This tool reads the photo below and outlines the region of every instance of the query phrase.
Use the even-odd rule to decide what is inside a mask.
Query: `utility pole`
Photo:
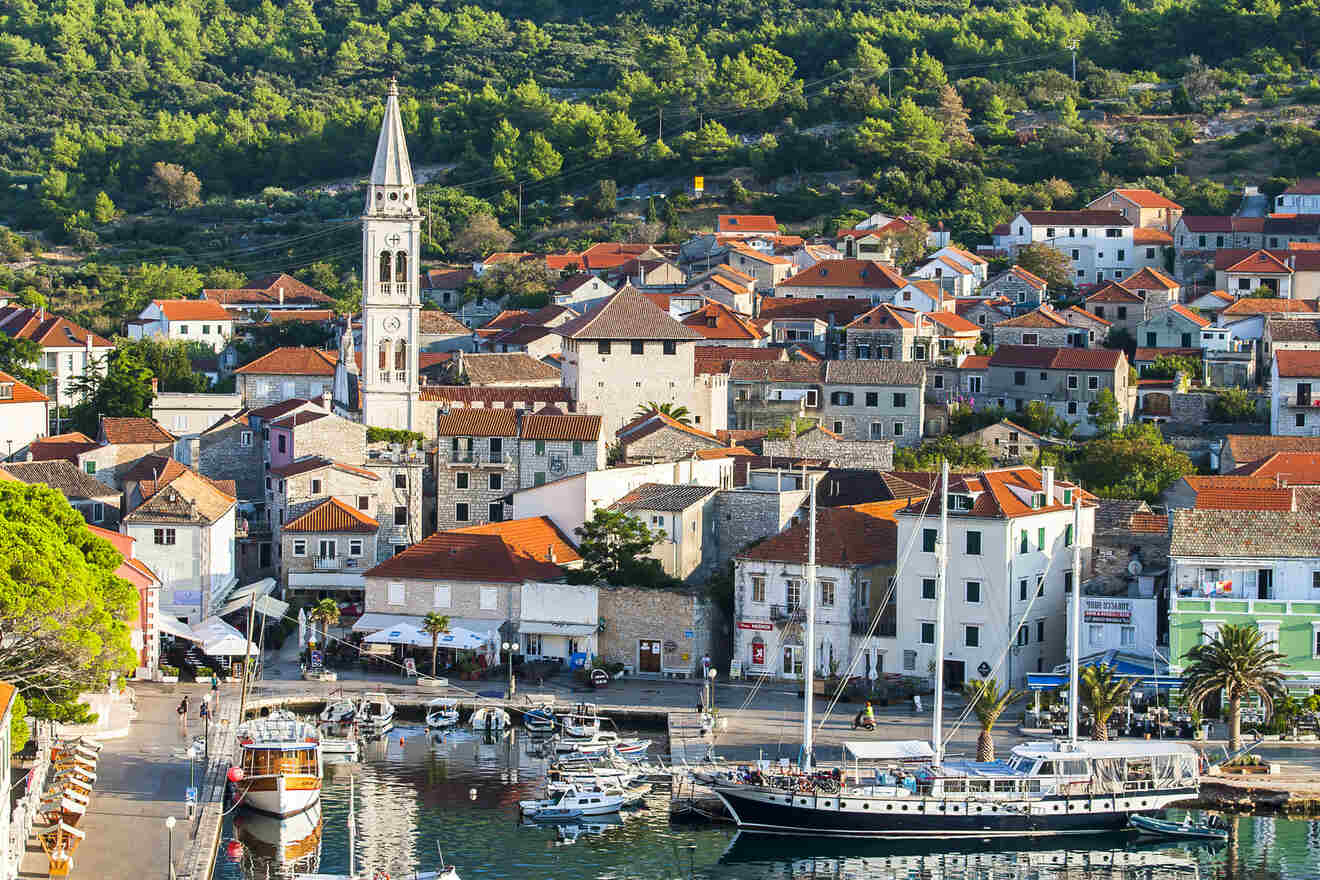
[[[245,707],[251,678],[250,671],[250,663],[252,640],[252,634],[255,616],[255,604],[258,590],[253,589],[249,610],[247,632],[247,643],[244,650],[244,657],[243,672],[240,696],[240,712],[238,718],[240,724],[244,719]]]
[[[1075,84],[1076,81],[1076,54],[1080,43],[1075,39],[1071,39],[1067,45],[1072,54],[1072,79]]]

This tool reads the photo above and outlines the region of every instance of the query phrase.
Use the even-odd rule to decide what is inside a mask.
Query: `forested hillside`
[[[1040,3],[870,2],[619,2],[568,4],[531,0],[486,3],[205,0],[3,0],[0,4],[0,169],[0,223],[90,252],[113,244],[120,264],[157,255],[183,265],[188,251],[224,252],[224,235],[201,238],[121,219],[153,208],[218,229],[227,221],[274,215],[280,232],[297,235],[324,221],[354,217],[355,199],[325,194],[290,206],[286,189],[364,174],[370,164],[385,82],[399,76],[414,165],[445,165],[445,183],[423,195],[439,216],[427,242],[431,256],[453,256],[451,221],[490,209],[508,226],[516,222],[518,186],[526,209],[520,236],[555,222],[564,193],[580,195],[602,178],[628,183],[745,168],[751,193],[780,181],[773,209],[783,222],[823,225],[849,209],[909,212],[943,223],[971,244],[1020,207],[1070,207],[1113,182],[1138,181],[1174,196],[1194,214],[1232,209],[1234,174],[1253,182],[1320,169],[1314,118],[1320,83],[1311,78],[1320,30],[1320,8],[1310,2],[1239,4],[1200,0],[1072,6]],[[1191,176],[1174,174],[1208,114],[1244,107],[1275,108],[1270,124],[1227,143],[1245,152]],[[345,232],[310,255],[351,266],[354,234]],[[152,175],[156,162],[196,176],[173,196]],[[857,184],[842,195],[813,176],[846,171]],[[225,268],[224,257],[195,261],[204,269]],[[7,236],[10,258],[23,247]]]

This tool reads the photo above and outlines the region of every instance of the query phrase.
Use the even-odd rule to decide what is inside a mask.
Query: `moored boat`
[[[320,750],[320,734],[313,725],[295,719],[275,718],[259,718],[240,725],[236,733],[239,751],[235,784],[236,799],[242,806],[277,817],[289,817],[304,812],[319,802],[323,771]]]
[[[590,738],[601,732],[602,722],[595,705],[590,703],[578,703],[573,712],[562,717],[560,721],[560,727],[566,736],[582,738]]]
[[[384,693],[373,692],[363,695],[357,706],[355,720],[364,736],[382,736],[394,727],[395,708]]]
[[[497,706],[487,705],[476,709],[468,722],[473,730],[503,730],[510,725],[510,717],[507,711]]]
[[[1215,824],[1213,820],[1206,823],[1192,823],[1189,817],[1185,817],[1181,823],[1158,818],[1137,814],[1129,818],[1130,826],[1145,836],[1174,840],[1225,841],[1228,836],[1228,829]]]
[[[528,817],[538,821],[559,821],[575,819],[585,816],[605,815],[618,812],[621,808],[639,802],[642,796],[641,792],[616,786],[586,788],[571,785],[552,798],[519,801],[520,811]]]
[[[357,705],[349,698],[340,698],[329,701],[323,709],[319,717],[321,721],[330,724],[347,724],[353,721],[357,711]]]
[[[460,720],[457,700],[452,698],[440,697],[430,701],[427,705],[426,726],[432,730],[441,730],[456,726]]]
[[[545,703],[524,712],[522,718],[524,727],[530,732],[537,733],[549,733],[555,730],[557,722],[551,704]]]

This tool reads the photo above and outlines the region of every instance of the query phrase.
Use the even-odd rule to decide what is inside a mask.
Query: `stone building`
[[[1012,310],[1018,313],[1033,310],[1048,301],[1048,286],[1046,281],[1019,266],[1015,265],[1009,269],[988,280],[978,292],[978,298],[994,299],[1001,296],[1007,299]]]
[[[1099,500],[1096,516],[1093,562],[1085,582],[1087,592],[1098,595],[1151,597],[1167,584],[1168,560],[1171,540],[1168,515],[1155,513],[1143,500]]]
[[[994,465],[1009,465],[1035,462],[1040,451],[1069,445],[1065,441],[1035,433],[1007,419],[1003,419],[998,422],[957,437],[959,443],[970,445],[978,445],[985,448]]]
[[[378,558],[377,541],[380,525],[377,520],[335,497],[327,497],[284,525],[281,531],[281,569],[286,598],[295,596],[312,604],[325,597],[341,601],[362,602],[365,570],[373,566]]]
[[[1138,346],[1153,348],[1183,348],[1188,349],[1201,347],[1201,331],[1211,325],[1211,321],[1179,303],[1153,312],[1150,317],[1138,325],[1136,336]]]
[[[1043,304],[1034,310],[996,323],[991,331],[991,338],[994,345],[1026,345],[1052,347],[1086,347],[1087,335],[1077,330],[1048,304]]]
[[[1135,339],[1138,327],[1149,316],[1150,311],[1145,299],[1116,283],[1110,282],[1091,292],[1083,302],[1087,311],[1110,322],[1113,327],[1125,330]]]
[[[332,393],[338,356],[332,352],[309,348],[281,347],[236,369],[237,386],[245,407],[255,409],[295,398],[318,401],[324,394]]]
[[[647,463],[687,458],[703,450],[716,449],[727,445],[716,436],[683,423],[662,412],[656,411],[639,417],[623,427],[616,433],[623,461],[630,463]]]
[[[560,371],[529,354],[520,352],[471,354],[459,351],[453,362],[456,372],[467,379],[468,384],[479,387],[529,388],[540,387],[558,387],[560,383]]]
[[[716,524],[716,565],[723,566],[751,543],[778,534],[791,525],[808,496],[807,477],[801,470],[765,469],[749,469],[741,486],[717,492],[714,517]],[[820,471],[811,471],[810,476],[819,477]]]
[[[714,638],[719,612],[702,592],[679,589],[646,589],[630,587],[599,586],[598,591],[599,613],[603,626],[598,636],[598,654],[603,663],[625,663],[637,677],[691,676],[700,674],[702,658],[718,650]]]
[[[101,417],[96,446],[83,451],[78,457],[83,470],[110,486],[121,489],[122,476],[146,456],[154,454],[172,455],[177,438],[150,418],[123,418]]]
[[[762,446],[763,454],[768,457],[787,457],[826,460],[836,467],[878,470],[891,470],[893,466],[894,440],[849,440],[821,426],[817,425],[787,439],[764,439]]]
[[[821,420],[832,432],[847,439],[876,441],[888,440],[899,446],[919,445],[924,429],[925,377],[923,368],[917,364],[894,361],[828,361],[823,364],[824,369]]]
[[[885,303],[871,309],[843,327],[839,342],[841,359],[868,360],[872,359],[926,362],[930,360],[937,349],[938,326],[929,321],[923,321],[915,311]]]
[[[24,483],[46,485],[59,491],[74,509],[80,513],[87,522],[113,531],[119,528],[121,498],[120,493],[83,471],[66,459],[44,461],[14,462],[0,465],[0,471]]]
[[[245,412],[221,418],[194,438],[198,454],[194,461],[190,455],[187,463],[210,478],[233,480],[236,485],[240,506],[264,503],[264,490],[263,443],[260,431],[251,426]]]

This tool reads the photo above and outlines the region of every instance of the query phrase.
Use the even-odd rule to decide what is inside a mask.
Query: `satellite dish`
[[[1127,566],[1127,570],[1131,576],[1138,576],[1142,573],[1143,569],[1142,563],[1137,559],[1132,559]]]

